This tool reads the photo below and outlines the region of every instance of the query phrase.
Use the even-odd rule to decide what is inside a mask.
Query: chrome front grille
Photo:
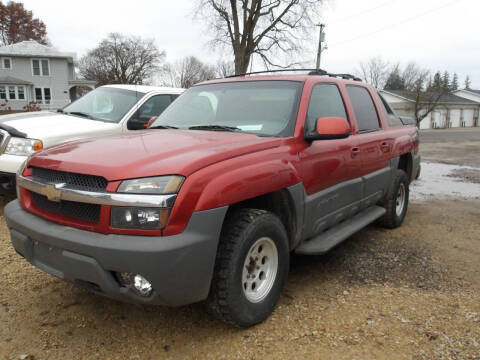
[[[63,216],[88,222],[97,223],[100,217],[101,205],[84,203],[69,201],[58,201],[60,202],[51,201],[45,196],[32,192],[32,199],[35,206],[40,209]]]
[[[48,184],[65,184],[64,187],[71,189],[99,192],[104,192],[108,184],[107,180],[101,176],[87,175],[54,170],[36,167],[32,167],[32,179],[38,182]]]
[[[98,192],[105,192],[108,183],[105,178],[98,176],[79,174],[37,167],[32,167],[32,179],[38,183],[47,184],[62,184],[62,188]],[[44,195],[32,191],[32,197],[33,203],[39,210],[43,210],[66,217],[92,223],[98,223],[100,216],[101,204],[92,204],[74,201],[56,199],[57,201]]]

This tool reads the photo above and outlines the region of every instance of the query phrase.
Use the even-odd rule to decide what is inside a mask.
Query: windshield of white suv
[[[296,81],[269,81],[253,81],[218,83],[195,86],[185,92],[162,113],[150,128],[174,128],[194,130],[230,131],[250,133],[262,136],[293,136],[300,95],[302,90],[303,83]]]
[[[100,87],[88,93],[63,109],[63,113],[79,116],[95,120],[103,121],[107,122],[118,123],[133,105],[145,95],[144,93],[137,92],[130,90],[107,87]]]

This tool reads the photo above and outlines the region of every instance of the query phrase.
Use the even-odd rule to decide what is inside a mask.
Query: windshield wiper
[[[66,114],[76,115],[79,116],[94,120],[95,118],[89,114],[83,112],[73,111],[71,112],[66,112]]]
[[[194,130],[202,130],[221,131],[229,131],[233,132],[237,131],[241,131],[241,129],[237,127],[226,126],[220,125],[199,125],[195,126],[192,126],[187,129]]]
[[[158,126],[153,126],[147,128],[149,129],[178,129],[178,127],[166,125],[156,125]]]

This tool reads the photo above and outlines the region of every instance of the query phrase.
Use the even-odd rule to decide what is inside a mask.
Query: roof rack
[[[261,74],[268,73],[287,72],[304,71],[308,71],[308,75],[316,75],[334,77],[338,77],[344,79],[352,80],[357,81],[362,81],[362,79],[350,74],[339,74],[329,73],[322,69],[314,69],[303,68],[299,69],[279,69],[259,71],[226,76],[225,78],[239,77],[244,76]]]

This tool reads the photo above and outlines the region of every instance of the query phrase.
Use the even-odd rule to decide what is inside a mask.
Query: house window
[[[50,88],[35,88],[35,98],[37,103],[40,104],[50,104],[51,100],[51,92]]]
[[[25,98],[25,90],[24,86],[21,86],[11,85],[9,86],[0,86],[0,99],[5,100],[24,100]]]
[[[8,88],[9,98],[10,100],[14,100],[16,99],[16,95],[15,86],[9,86]]]
[[[32,69],[33,75],[40,75],[40,61],[38,60],[32,60]]]
[[[48,76],[50,75],[49,68],[49,60],[47,59],[32,59],[32,74],[35,76]]]
[[[2,58],[2,62],[1,64],[3,69],[11,69],[12,65],[12,62],[10,58]]]
[[[23,100],[25,99],[25,94],[24,87],[22,86],[18,86],[18,99]]]
[[[35,88],[35,98],[37,103],[41,104],[43,103],[42,88]]]
[[[50,104],[51,99],[51,95],[50,88],[45,88],[43,89],[44,93],[44,98],[45,104]]]
[[[49,76],[49,61],[47,60],[41,60],[42,75],[45,76]]]

